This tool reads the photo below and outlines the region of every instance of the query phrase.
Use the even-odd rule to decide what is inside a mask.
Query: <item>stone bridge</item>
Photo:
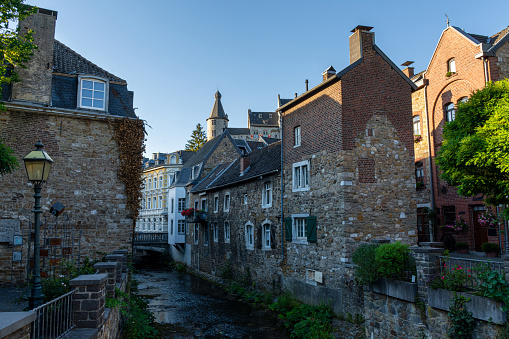
[[[133,252],[134,256],[143,256],[147,254],[147,252],[156,252],[163,253],[168,250],[169,246],[168,241],[168,234],[159,232],[155,233],[135,232],[134,234],[133,247]]]

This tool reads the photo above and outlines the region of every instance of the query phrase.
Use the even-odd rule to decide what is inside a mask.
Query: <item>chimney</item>
[[[308,90],[308,86],[309,82],[307,78],[305,81],[306,93]]]
[[[26,69],[17,68],[16,71],[22,81],[14,84],[12,92],[12,99],[17,99],[40,103],[46,105],[51,105],[51,89],[53,62],[53,58],[55,27],[58,12],[41,8],[37,8],[37,12],[19,22],[20,35],[26,33],[29,29],[33,30],[34,44],[38,46],[31,59],[26,65]]]
[[[333,67],[332,64],[329,68],[322,73],[323,81],[325,81],[332,77],[336,75],[336,71]]]
[[[402,70],[402,71],[407,77],[412,78],[414,75],[414,67],[408,67],[415,62],[411,61],[406,61],[406,62],[401,65],[407,67]]]
[[[247,156],[243,155],[240,159],[240,173],[242,174],[250,165],[250,160]]]
[[[350,32],[354,33],[349,37],[350,55],[350,64],[355,62],[364,56],[368,56],[373,50],[372,46],[374,45],[374,33],[370,31],[373,27],[359,25]]]

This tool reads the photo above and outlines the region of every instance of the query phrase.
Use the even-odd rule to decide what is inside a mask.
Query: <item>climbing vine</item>
[[[139,214],[139,210],[142,193],[142,169],[143,153],[145,150],[145,135],[144,120],[123,118],[121,119],[111,119],[110,124],[114,127],[115,138],[119,146],[119,152],[120,164],[117,175],[120,181],[124,183],[125,187],[125,192],[127,199],[126,207],[130,214],[133,220],[133,228]]]

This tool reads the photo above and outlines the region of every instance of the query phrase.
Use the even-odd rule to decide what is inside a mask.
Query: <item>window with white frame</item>
[[[152,188],[152,180],[150,179],[148,179],[148,189],[151,190]]]
[[[309,215],[307,214],[294,214],[295,215],[292,215],[293,233],[292,231],[293,235],[294,242],[303,242],[307,243],[307,219]]]
[[[157,209],[157,198],[155,197],[153,197],[152,207],[153,209]]]
[[[254,249],[254,227],[252,224],[248,223],[249,224],[246,224],[245,230],[246,248],[249,249]]]
[[[421,135],[420,121],[420,117],[421,116],[417,115],[413,117],[413,127],[414,135]]]
[[[170,228],[170,235],[173,235],[174,227],[174,221],[172,218],[170,224],[171,225]]]
[[[219,197],[218,196],[214,196],[214,212],[218,212],[219,201]]]
[[[230,225],[228,221],[225,221],[224,224],[224,232],[225,242],[229,242],[230,240]]]
[[[263,227],[263,248],[266,249],[270,249],[272,245],[271,242],[271,228],[270,224],[264,224]]]
[[[173,154],[170,158],[170,164],[176,164],[176,156],[174,155]]]
[[[199,228],[198,224],[195,224],[194,229],[194,243],[197,244],[198,244],[199,240]]]
[[[107,111],[108,86],[108,82],[104,80],[92,78],[83,78],[82,79],[80,75],[79,86],[79,92],[78,104],[80,108],[84,108],[98,110]]]
[[[163,204],[163,197],[161,196],[159,196],[159,203],[158,208],[161,209]]]
[[[174,213],[174,198],[172,198],[171,201],[170,211],[172,211],[169,213]]]
[[[455,118],[455,107],[454,103],[449,103],[445,105],[444,108],[445,113],[446,121],[449,122],[453,121]]]
[[[301,126],[298,126],[294,128],[294,147],[300,146],[301,144]]]
[[[178,220],[177,229],[178,234],[181,235],[185,234],[185,221],[183,220]]]
[[[266,182],[265,182],[263,186],[262,199],[262,206],[263,208],[267,208],[272,206],[272,182],[268,181]]]
[[[158,187],[157,177],[154,177],[153,181],[154,189],[157,189]]]
[[[227,212],[229,211],[230,207],[230,196],[228,192],[226,195],[225,193],[224,204],[224,211]]]
[[[214,242],[218,242],[219,236],[218,237],[219,232],[218,229],[218,225],[216,221],[213,225],[213,238]]]
[[[456,59],[452,58],[448,60],[448,72],[455,73],[456,73],[456,67],[455,60]]]
[[[146,206],[146,204],[145,200],[142,200],[142,210],[145,210]]]
[[[248,194],[244,194],[244,204],[247,205],[248,203]]]
[[[205,211],[207,211],[207,202],[206,198],[203,198],[201,201],[201,209]]]
[[[150,210],[151,208],[151,199],[149,198],[147,198],[147,209]]]
[[[161,188],[165,187],[163,185],[163,176],[160,176],[159,179],[159,187]]]
[[[184,198],[178,198],[178,212],[182,212],[185,208],[186,204],[186,199]]]
[[[309,161],[301,161],[303,162],[293,163],[293,192],[298,191],[302,191],[309,190]]]

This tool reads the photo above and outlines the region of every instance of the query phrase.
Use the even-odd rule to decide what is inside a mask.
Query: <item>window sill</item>
[[[295,148],[302,146],[301,145],[301,144],[297,145],[292,146]]]
[[[265,252],[266,251],[270,251],[273,249],[270,247],[263,247],[261,250]]]
[[[272,208],[272,204],[268,205],[263,205],[260,207],[265,208]]]
[[[251,246],[247,246],[246,249],[252,251],[254,251],[254,246],[250,247]]]
[[[293,239],[292,242],[294,244],[304,245],[308,245],[310,243],[307,240],[303,239]]]
[[[309,191],[310,189],[309,185],[308,187],[298,188],[292,188],[292,192],[296,192]]]

